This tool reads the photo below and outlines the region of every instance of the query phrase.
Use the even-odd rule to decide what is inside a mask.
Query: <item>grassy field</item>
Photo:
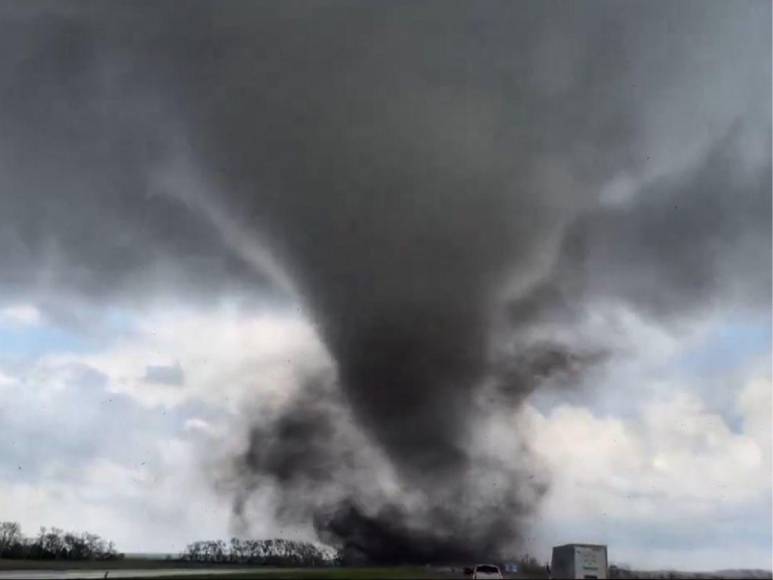
[[[368,579],[372,580],[383,579],[424,578],[452,578],[450,574],[442,574],[426,568],[414,567],[385,567],[383,568],[346,568],[312,569],[260,570],[249,572],[228,574],[226,578],[232,578],[236,580],[247,580],[286,579],[295,578],[305,580],[325,580]],[[175,576],[175,578],[197,579],[208,578],[220,578],[224,577],[213,574],[207,575]]]
[[[174,560],[155,560],[144,558],[129,558],[110,560],[81,560],[77,561],[65,560],[5,559],[0,558],[0,570],[57,570],[80,569],[88,570],[139,569],[146,570],[150,569],[183,568],[203,568],[207,566]],[[244,566],[233,566],[242,568]]]
[[[377,568],[344,568],[322,569],[297,569],[262,571],[228,574],[227,578],[232,578],[236,580],[255,580],[295,578],[306,580],[333,580],[366,579],[375,580],[379,579],[424,578],[449,579],[454,578],[471,578],[465,575],[459,570],[453,573],[443,569],[422,567],[387,567]],[[547,574],[541,571],[530,574],[519,574],[505,577],[514,579],[527,578],[532,578],[536,579],[547,578]],[[224,578],[216,574],[208,575],[175,576],[188,580],[206,578]]]
[[[221,578],[240,580],[288,579],[295,578],[303,580],[346,580],[363,579],[367,580],[417,578],[415,579],[430,578],[444,580],[469,578],[460,572],[454,573],[438,569],[426,568],[394,567],[384,567],[382,568],[350,568],[316,569],[258,570],[253,572],[235,573],[224,575],[212,574],[180,575],[173,578],[183,580],[195,580]],[[541,573],[533,574],[520,574],[504,577],[514,579],[526,578],[535,579],[547,578],[547,574]],[[161,580],[160,576],[157,580]]]

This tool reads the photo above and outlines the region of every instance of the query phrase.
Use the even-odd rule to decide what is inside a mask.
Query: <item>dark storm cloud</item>
[[[494,554],[509,545],[538,492],[521,468],[482,466],[470,451],[480,386],[492,380],[519,400],[552,375],[570,376],[605,356],[585,346],[531,342],[527,330],[547,320],[570,321],[580,306],[615,299],[664,319],[731,301],[756,303],[769,292],[770,139],[753,140],[770,126],[769,5],[761,3],[435,3],[291,2],[112,4],[73,4],[70,10],[16,8],[3,20],[2,97],[3,229],[8,289],[39,284],[39,271],[51,272],[48,283],[95,296],[152,291],[147,275],[160,269],[179,292],[208,295],[266,284],[224,241],[202,208],[152,190],[152,176],[179,144],[219,193],[213,201],[249,225],[288,271],[337,364],[341,393],[359,426],[383,452],[405,486],[425,493],[422,507],[409,509],[397,497],[363,508],[362,490],[328,467],[344,445],[329,416],[303,397],[270,429],[256,425],[240,471],[246,494],[261,478],[307,483],[287,486],[278,507],[315,520],[321,534],[375,559],[431,560],[453,554]],[[518,351],[505,363],[491,364],[491,327],[505,289],[514,279],[520,289],[506,311]],[[469,472],[480,468],[507,475],[509,494],[480,504],[473,519],[465,505],[491,496]],[[625,175],[651,179],[626,203],[601,203],[600,191]],[[313,485],[321,480],[346,494],[331,506],[317,503]],[[762,164],[741,170],[750,147]],[[529,465],[527,452],[512,463]]]
[[[591,302],[624,301],[643,313],[663,322],[685,320],[709,308],[719,311],[730,308],[742,314],[770,312],[771,270],[764,265],[771,262],[770,136],[766,135],[760,145],[764,162],[749,168],[739,138],[743,130],[735,125],[711,146],[701,158],[681,171],[658,179],[645,186],[635,199],[628,203],[587,212],[572,222],[565,232],[559,257],[549,275],[533,291],[509,304],[509,316],[515,328],[534,325],[553,316],[571,317]]]
[[[688,314],[709,304],[717,305],[731,296],[744,308],[769,308],[771,270],[763,266],[771,261],[770,139],[761,144],[767,161],[751,171],[744,167],[744,152],[740,150],[733,131],[717,141],[698,163],[679,174],[658,180],[644,189],[631,207],[601,211],[577,222],[575,228],[585,247],[586,291],[592,296],[608,294],[625,298],[641,309],[665,318]]]
[[[189,207],[162,194],[152,176],[168,147],[169,120],[159,96],[126,78],[128,65],[109,44],[110,26],[99,18],[96,5],[79,12],[75,6],[4,4],[0,21],[0,199],[3,295],[28,296],[31,290],[43,300],[55,293],[98,299],[136,298],[135,294],[170,283],[194,296],[205,280],[209,289],[226,286],[241,278],[256,280],[239,258],[225,249],[219,235]]]

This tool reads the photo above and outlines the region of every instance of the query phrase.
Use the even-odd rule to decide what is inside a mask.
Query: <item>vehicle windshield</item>
[[[482,565],[476,567],[476,572],[485,573],[498,573],[499,571],[498,567],[490,565]]]

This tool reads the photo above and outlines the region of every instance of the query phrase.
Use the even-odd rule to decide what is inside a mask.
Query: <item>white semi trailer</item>
[[[607,545],[580,544],[568,544],[553,548],[551,567],[551,577],[557,579],[608,579]]]

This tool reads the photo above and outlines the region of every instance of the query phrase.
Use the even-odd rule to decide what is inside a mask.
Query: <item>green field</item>
[[[312,569],[260,570],[249,572],[229,574],[225,577],[242,580],[257,579],[255,580],[294,578],[306,580],[363,579],[373,579],[430,578],[449,578],[454,576],[439,573],[426,568],[412,567],[386,567],[382,568],[346,568]],[[175,578],[195,579],[210,578],[224,578],[216,574],[208,575],[175,576]]]
[[[67,570],[71,569],[92,570],[104,570],[137,569],[146,570],[150,569],[189,568],[193,569],[206,567],[201,565],[177,560],[156,560],[144,558],[128,558],[109,560],[64,560],[48,559],[44,560],[26,559],[8,559],[0,558],[0,570]],[[230,566],[224,565],[224,569]]]

